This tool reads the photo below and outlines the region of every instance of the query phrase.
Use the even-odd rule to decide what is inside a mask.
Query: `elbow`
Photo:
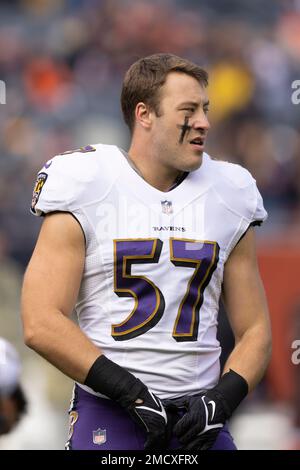
[[[21,307],[21,313],[23,328],[23,339],[26,346],[38,353],[40,353],[43,348],[43,344],[47,337],[47,330],[44,326],[47,324],[46,319],[44,315],[42,316],[40,311],[35,308],[32,304],[28,305],[24,303]]]
[[[265,353],[266,359],[268,363],[271,358],[272,350],[272,333],[271,326],[269,320],[265,320],[264,322],[259,325],[255,332],[256,336],[257,334],[258,342],[260,338],[260,340],[262,348]]]
[[[23,336],[25,345],[32,350],[38,354],[43,356],[47,342],[47,331],[41,326],[42,327],[38,326],[31,327],[28,326],[24,328],[24,332]]]
[[[32,318],[32,315],[31,315],[27,313],[27,315],[23,310],[22,314],[23,328],[23,336],[25,345],[31,349],[32,349],[37,352],[39,352],[39,348],[40,340],[42,336],[38,322]]]
[[[31,326],[28,325],[27,326],[25,322],[23,328],[23,333],[24,341],[25,345],[31,349],[36,350],[37,350],[37,334],[36,329]]]
[[[271,329],[269,325],[263,325],[258,328],[255,332],[256,341],[255,339],[257,350],[261,352],[260,353],[264,361],[265,365],[265,369],[267,368],[271,359],[272,351],[272,334]]]
[[[34,330],[28,327],[24,327],[24,341],[25,345],[31,349],[35,349],[36,337],[36,333],[35,335]]]
[[[33,350],[39,354],[43,351],[45,343],[47,339],[49,319],[49,310],[46,310],[45,306],[38,301],[36,292],[32,288],[32,286],[26,286],[26,274],[25,276],[21,299],[21,315],[23,330],[23,340],[26,346]]]

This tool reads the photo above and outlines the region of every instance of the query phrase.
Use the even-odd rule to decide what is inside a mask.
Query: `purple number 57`
[[[131,268],[132,264],[158,263],[163,243],[160,239],[148,238],[150,239],[124,239],[114,240],[114,291],[118,296],[133,297],[135,301],[135,306],[123,323],[112,325],[112,337],[116,340],[127,340],[143,334],[155,326],[163,315],[165,307],[165,299],[159,288],[148,277],[141,275],[131,275]],[[217,267],[219,251],[219,246],[217,242],[170,238],[170,260],[174,265],[194,269],[188,282],[186,291],[179,305],[172,334],[173,338],[177,341],[196,341],[198,335],[199,317],[205,289],[209,283],[213,273]]]

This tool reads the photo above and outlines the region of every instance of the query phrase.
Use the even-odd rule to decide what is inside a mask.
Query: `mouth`
[[[205,142],[205,138],[199,137],[197,137],[189,142],[192,147],[197,150],[203,151],[204,149]]]

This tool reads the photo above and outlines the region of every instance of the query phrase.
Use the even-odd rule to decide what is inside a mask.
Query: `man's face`
[[[159,153],[160,161],[171,168],[182,171],[193,171],[201,166],[205,140],[210,126],[207,118],[208,104],[208,100],[205,88],[194,78],[184,73],[171,72],[168,76],[166,81],[160,91],[160,115],[156,116],[154,112],[152,131],[153,143]],[[192,143],[193,139],[198,139],[198,143]]]

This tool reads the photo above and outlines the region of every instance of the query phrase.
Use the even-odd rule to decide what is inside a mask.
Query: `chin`
[[[181,171],[189,172],[197,170],[201,165],[202,163],[203,152],[199,152],[198,154],[193,156],[193,158],[191,158],[189,162],[184,162],[182,166]]]

